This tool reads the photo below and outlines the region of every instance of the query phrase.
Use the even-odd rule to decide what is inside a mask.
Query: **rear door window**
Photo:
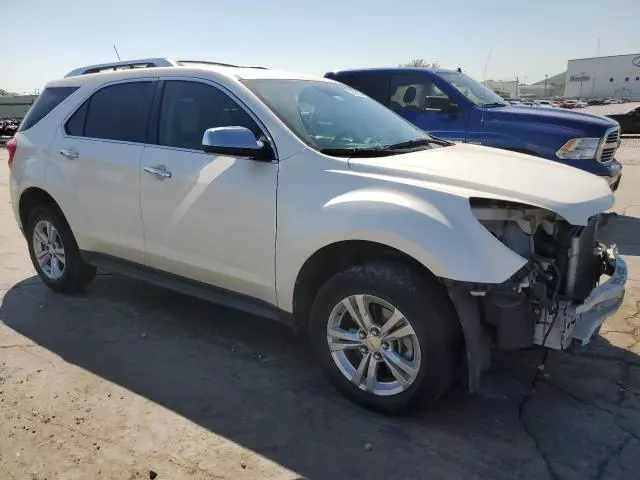
[[[68,135],[77,136],[84,136],[84,130],[86,115],[88,109],[89,101],[86,101],[72,116],[67,122],[65,126],[65,130]]]
[[[150,110],[153,97],[155,81],[140,81],[113,85],[103,88],[94,94],[74,113],[65,126],[65,130],[68,135],[113,140],[142,143],[146,142]]]
[[[360,91],[373,99],[386,106],[389,106],[389,94],[388,96],[390,78],[388,74],[379,72],[367,72],[365,73],[340,73],[336,75],[335,79]]]
[[[19,131],[23,131],[32,127],[36,124],[48,114],[57,106],[80,87],[47,87],[39,96],[28,112],[20,126]]]

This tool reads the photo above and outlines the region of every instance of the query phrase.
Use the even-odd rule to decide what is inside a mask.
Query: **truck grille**
[[[620,131],[619,127],[613,127],[607,131],[601,143],[597,158],[599,162],[604,163],[614,160],[614,156],[619,144],[620,138]]]
[[[606,138],[606,143],[616,143],[619,141],[620,135],[620,131],[621,130],[617,129],[614,131],[609,133]]]
[[[600,162],[604,163],[609,161],[613,159],[615,154],[616,148],[607,148],[602,151],[602,153],[600,157]]]

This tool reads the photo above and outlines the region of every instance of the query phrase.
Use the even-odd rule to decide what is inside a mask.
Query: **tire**
[[[48,287],[57,292],[72,294],[83,292],[95,277],[96,267],[83,263],[76,240],[67,222],[59,208],[55,205],[43,205],[35,208],[29,216],[25,230],[30,256],[35,269],[42,280]],[[45,252],[45,246],[49,249],[48,257],[50,261],[41,266],[36,254]],[[54,226],[53,240],[47,235],[49,231],[47,225]],[[49,244],[45,245],[45,240],[49,240]],[[64,258],[64,263],[59,259]],[[54,256],[56,260],[54,265]]]
[[[350,399],[367,408],[386,414],[398,413],[410,407],[431,405],[445,393],[454,379],[463,343],[460,323],[445,288],[435,278],[404,264],[385,261],[379,261],[351,267],[333,276],[322,286],[313,303],[310,317],[309,334],[313,351],[322,369],[333,385]],[[381,341],[385,338],[381,327],[395,307],[404,318],[386,333],[405,331],[407,323],[414,332],[400,340],[378,343],[371,335],[377,335]],[[364,340],[346,305],[345,298],[358,309],[363,304],[374,325]],[[373,384],[348,378],[351,373],[356,378],[365,355],[377,363]],[[405,383],[400,382],[391,370],[389,359],[395,359],[394,354],[402,356],[406,363],[412,365],[413,377],[400,375]],[[369,353],[364,353],[361,346],[354,348],[354,334],[359,338]],[[331,348],[341,349],[343,344],[349,344],[350,348],[332,353]],[[338,334],[338,340],[329,335],[329,327]],[[348,341],[342,337],[347,327],[354,327],[349,329]],[[361,304],[358,304],[358,295],[363,295]]]

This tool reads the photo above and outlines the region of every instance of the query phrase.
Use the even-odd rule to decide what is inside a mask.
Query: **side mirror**
[[[256,139],[254,134],[247,128],[239,126],[230,126],[228,127],[220,127],[207,129],[203,134],[202,143],[203,150],[207,153],[216,154],[247,157],[254,160],[269,161],[273,159],[273,155],[271,149],[263,142]]]
[[[454,115],[459,113],[461,109],[458,105],[454,103],[451,103],[443,107],[441,111],[446,114]]]

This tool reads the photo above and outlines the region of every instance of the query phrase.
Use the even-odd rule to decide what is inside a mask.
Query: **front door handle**
[[[170,171],[168,171],[164,165],[156,166],[155,167],[149,166],[142,167],[145,172],[155,176],[160,179],[171,178],[172,175]]]
[[[60,154],[69,159],[76,159],[79,157],[79,153],[76,151],[72,149],[64,149],[59,151]]]

